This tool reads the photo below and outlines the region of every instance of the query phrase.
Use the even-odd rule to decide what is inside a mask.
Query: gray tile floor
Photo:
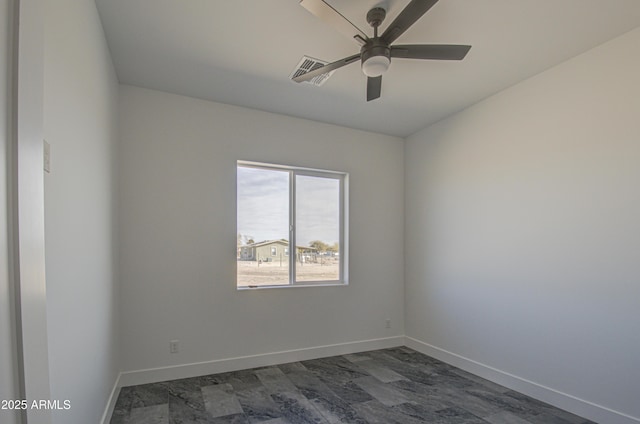
[[[110,424],[213,424],[220,423],[255,424],[333,424],[337,423],[372,424],[411,424],[415,423],[456,424],[582,424],[591,422],[478,377],[405,347],[395,348],[286,364],[281,365],[122,388]]]

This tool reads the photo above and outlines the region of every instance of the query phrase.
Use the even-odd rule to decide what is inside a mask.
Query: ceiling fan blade
[[[335,9],[323,0],[301,0],[299,4],[317,17],[332,26],[337,30],[362,45],[368,39],[367,35],[341,14]]]
[[[381,37],[383,41],[389,44],[393,42],[427,12],[439,0],[412,0],[387,28]]]
[[[391,47],[391,57],[396,58],[419,59],[444,60],[462,60],[470,50],[472,46],[464,45],[397,45]]]
[[[379,98],[381,94],[382,75],[377,77],[368,77],[367,82],[367,101],[370,101]]]
[[[326,65],[293,78],[293,81],[297,82],[301,82],[308,81],[320,75],[324,74],[360,60],[360,54],[356,54],[340,60]]]

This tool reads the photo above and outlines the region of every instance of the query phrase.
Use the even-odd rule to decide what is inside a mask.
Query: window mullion
[[[295,224],[296,215],[295,206],[295,194],[296,190],[295,181],[295,172],[290,170],[289,199],[290,204],[289,207],[289,240],[290,249],[289,262],[289,284],[291,285],[295,284],[297,252]]]
[[[346,229],[348,228],[346,210],[346,202],[345,179],[344,174],[339,181],[339,247],[338,251],[339,257],[339,279],[342,283],[346,281],[346,272],[345,265],[348,260],[348,256],[346,253],[346,248],[345,244],[346,238]]]

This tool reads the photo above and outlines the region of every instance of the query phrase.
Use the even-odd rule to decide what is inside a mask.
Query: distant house
[[[239,260],[257,261],[260,260],[264,262],[268,262],[283,259],[288,259],[289,253],[289,244],[287,240],[282,239],[278,240],[269,240],[251,244],[240,247],[240,251]]]
[[[248,261],[257,261],[268,262],[284,260],[288,261],[290,253],[289,250],[289,242],[283,238],[278,240],[267,240],[242,246],[238,248],[238,259]],[[297,254],[316,254],[316,248],[297,246]]]

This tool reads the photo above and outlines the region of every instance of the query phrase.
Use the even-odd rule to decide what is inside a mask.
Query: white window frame
[[[289,251],[294,251],[295,255],[288,255],[294,260],[289,260],[289,285],[259,286],[238,286],[236,277],[236,286],[238,290],[250,290],[271,288],[334,286],[343,286],[348,285],[348,259],[349,255],[348,236],[348,173],[344,172],[307,168],[257,162],[238,160],[236,169],[240,167],[279,171],[285,171],[289,173]],[[339,181],[339,244],[340,248],[339,255],[339,280],[302,281],[296,282],[296,264],[297,252],[295,223],[296,219],[296,179],[297,175],[334,179]],[[236,218],[237,216],[237,203],[236,205]]]

